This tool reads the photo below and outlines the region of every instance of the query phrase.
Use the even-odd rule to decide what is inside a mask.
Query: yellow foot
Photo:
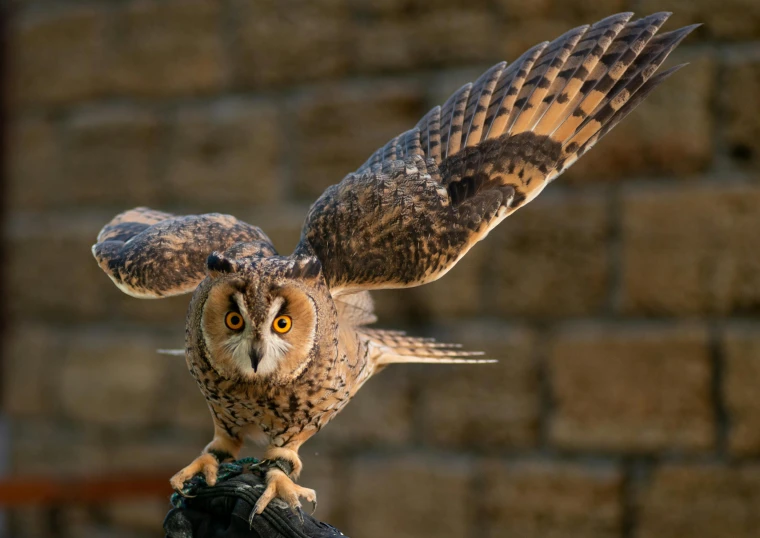
[[[303,517],[300,511],[301,505],[299,498],[303,498],[314,504],[314,510],[316,510],[316,491],[299,486],[292,481],[285,473],[278,469],[270,469],[267,473],[267,487],[256,503],[252,515],[261,514],[273,498],[278,497],[288,504],[292,512],[298,516],[301,521],[303,521]]]
[[[211,486],[216,485],[219,463],[215,457],[211,454],[206,453],[198,457],[189,465],[178,472],[171,478],[170,483],[174,490],[182,494],[182,490],[186,481],[190,480],[194,476],[199,473],[203,474],[207,485]]]

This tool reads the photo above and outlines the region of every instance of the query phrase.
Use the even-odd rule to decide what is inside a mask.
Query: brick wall
[[[493,62],[514,58],[528,46],[622,9],[676,11],[668,26],[705,22],[673,56],[692,65],[674,77],[545,194],[496,230],[443,280],[420,289],[375,294],[383,325],[462,342],[501,360],[497,366],[394,367],[372,380],[339,418],[304,447],[304,483],[320,492],[319,516],[353,536],[577,538],[754,538],[760,530],[760,113],[760,3],[750,0],[671,0],[538,1],[492,0],[389,1],[175,0],[17,1],[12,29],[10,184],[6,188],[5,312],[10,323],[4,347],[3,406],[12,423],[12,469],[22,474],[177,469],[189,462],[212,436],[206,405],[180,358],[155,355],[155,348],[181,347],[187,298],[140,302],[120,293],[93,263],[89,250],[98,230],[114,213],[139,204],[179,212],[227,211],[264,228],[283,253],[294,247],[307,207],[323,189],[363,162],[372,151]],[[60,522],[71,536],[156,537],[166,502],[142,501],[61,511]],[[14,536],[47,536],[37,510],[13,512]]]

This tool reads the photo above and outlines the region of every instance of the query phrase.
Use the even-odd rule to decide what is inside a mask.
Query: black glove
[[[163,523],[167,538],[335,538],[344,536],[340,531],[303,513],[295,514],[287,507],[277,507],[277,501],[273,500],[261,514],[252,517],[254,505],[264,490],[266,467],[242,461],[220,466],[218,483],[212,487],[206,486],[201,476],[195,476],[182,493],[188,496],[172,495],[173,508],[169,511]]]

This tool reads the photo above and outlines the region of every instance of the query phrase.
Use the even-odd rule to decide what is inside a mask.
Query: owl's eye
[[[238,331],[242,329],[244,325],[244,321],[241,315],[237,312],[231,311],[226,314],[225,319],[225,323],[228,328],[232,330]]]
[[[273,329],[278,333],[282,334],[287,333],[291,329],[292,325],[292,318],[286,315],[281,315],[276,318],[273,322]]]

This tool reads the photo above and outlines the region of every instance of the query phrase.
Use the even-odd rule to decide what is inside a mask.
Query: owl
[[[512,63],[501,62],[455,92],[443,105],[433,108],[414,127],[389,141],[354,172],[326,190],[308,211],[299,243],[292,255],[280,255],[262,230],[223,213],[180,216],[140,207],[118,215],[102,229],[92,250],[97,263],[123,292],[139,298],[158,298],[193,293],[186,319],[185,359],[205,398],[213,418],[214,436],[198,458],[171,478],[171,485],[180,492],[185,482],[199,472],[213,486],[220,463],[236,459],[246,437],[265,443],[266,486],[253,511],[260,514],[273,498],[281,498],[298,514],[301,499],[316,502],[316,492],[295,483],[303,467],[297,450],[341,411],[368,379],[392,363],[484,363],[456,346],[369,327],[375,321],[370,290],[419,286],[443,277],[470,249],[504,219],[528,203],[642,102],[646,96],[681,66],[654,73],[695,25],[655,36],[670,14],[661,12],[631,22],[632,13],[621,13],[534,46]]]

